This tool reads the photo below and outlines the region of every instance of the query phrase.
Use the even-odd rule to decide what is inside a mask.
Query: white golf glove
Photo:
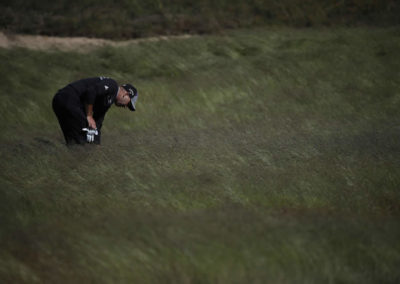
[[[94,141],[94,137],[98,135],[98,130],[96,129],[84,128],[81,130],[86,132],[87,142],[89,143],[93,143]]]

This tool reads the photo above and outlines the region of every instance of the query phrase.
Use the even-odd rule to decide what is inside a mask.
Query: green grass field
[[[1,67],[0,134],[0,278],[2,283],[398,283],[400,279],[400,117],[400,34],[398,28],[269,29],[234,30],[219,36],[202,36],[158,42],[143,42],[125,47],[104,47],[89,53],[29,50],[20,48],[0,50]],[[102,145],[66,148],[50,102],[57,90],[73,80],[98,75],[113,76],[119,83],[130,82],[137,86],[140,95],[135,114],[112,107],[105,119]]]

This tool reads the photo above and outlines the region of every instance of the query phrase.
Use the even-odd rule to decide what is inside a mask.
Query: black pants
[[[86,132],[82,131],[83,128],[88,128],[88,124],[86,116],[83,105],[79,97],[73,90],[69,90],[68,88],[64,88],[57,93],[54,97],[52,103],[53,109],[57,117],[67,145],[76,144],[86,144]],[[95,136],[94,144],[100,144],[100,129],[99,131],[99,135]]]

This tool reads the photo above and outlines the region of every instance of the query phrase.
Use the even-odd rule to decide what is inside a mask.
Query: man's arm
[[[108,94],[110,92],[114,92],[115,88],[119,89],[117,83],[112,79],[108,78],[106,79],[102,79],[101,81],[87,89],[85,99],[85,106],[86,114],[88,122],[90,128],[96,128],[96,122],[93,117],[93,111],[94,113],[93,107],[95,103],[97,95],[98,96],[104,96]]]
[[[86,114],[89,127],[90,128],[96,129],[97,128],[96,123],[93,117],[93,104],[85,104]]]

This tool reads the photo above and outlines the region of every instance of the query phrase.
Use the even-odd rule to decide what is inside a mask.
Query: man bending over
[[[53,99],[52,106],[57,117],[67,145],[93,143],[100,144],[101,132],[102,124],[106,113],[113,103],[117,106],[123,108],[127,107],[132,111],[136,110],[135,106],[138,96],[136,88],[129,84],[118,86],[115,80],[107,77],[95,77],[79,80],[71,83],[59,90]]]

